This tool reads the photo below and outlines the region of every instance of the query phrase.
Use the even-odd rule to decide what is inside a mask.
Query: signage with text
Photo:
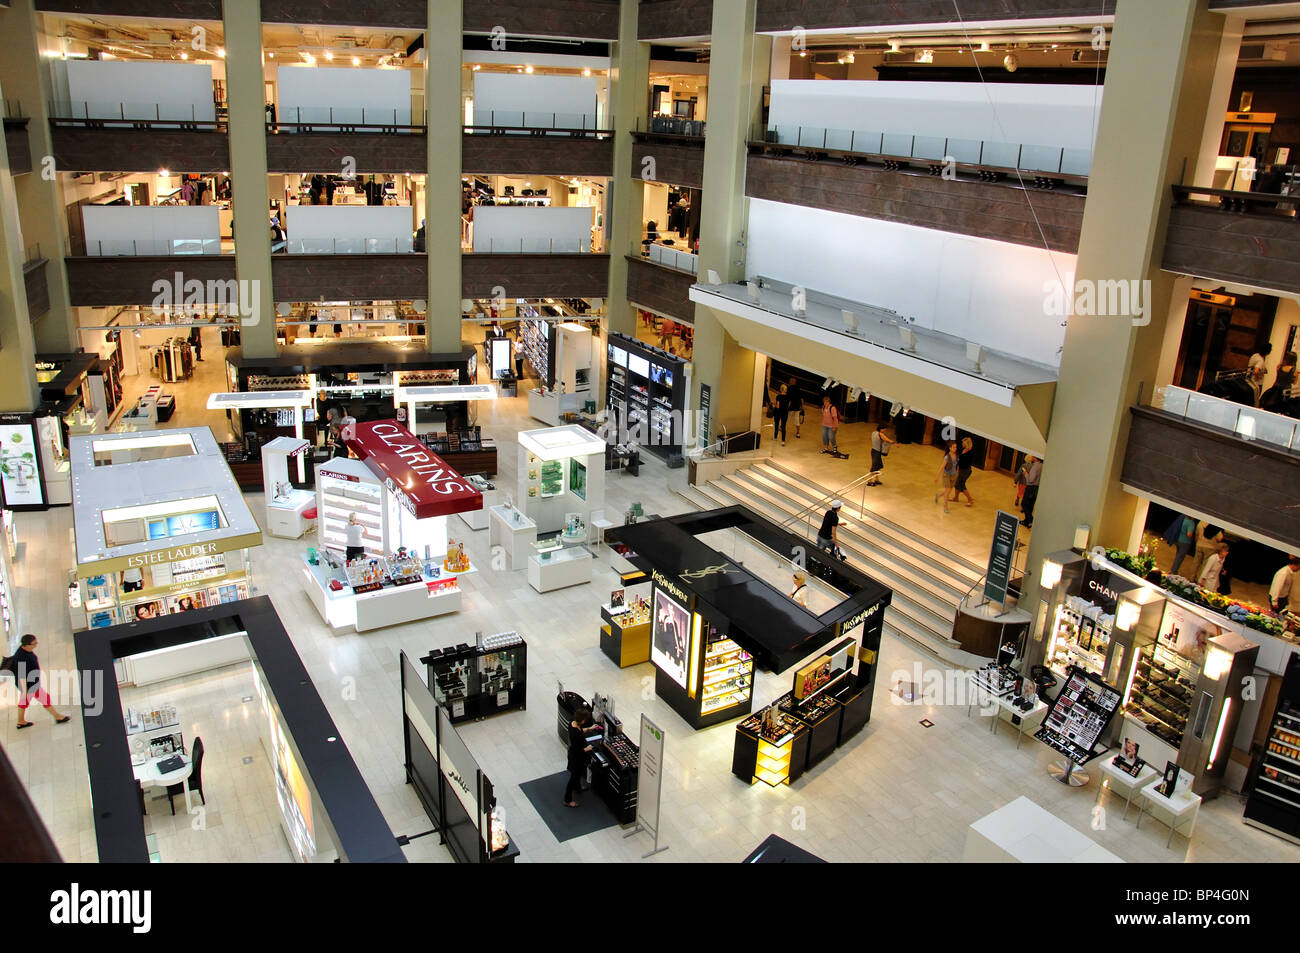
[[[1010,580],[1020,520],[1014,515],[998,510],[988,564],[984,590],[985,599],[1000,603],[1005,603]]]
[[[0,487],[3,491],[3,505],[9,509],[45,507],[45,503],[33,417],[29,414],[0,414]]]
[[[358,422],[346,444],[386,486],[406,509],[419,519],[483,509],[482,494],[404,427],[394,421]]]

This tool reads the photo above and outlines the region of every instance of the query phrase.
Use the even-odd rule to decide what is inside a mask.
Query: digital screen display
[[[628,359],[628,370],[632,373],[637,374],[645,378],[649,378],[650,374],[650,366],[648,360],[633,354],[629,354]]]
[[[148,522],[148,540],[154,540],[166,538],[169,534],[165,520],[157,520]]]
[[[624,349],[611,345],[609,349],[612,363],[625,368],[628,366],[628,354]]]
[[[650,369],[650,380],[668,387],[672,387],[672,373],[667,368],[656,365],[652,365]]]
[[[653,663],[682,687],[687,688],[687,647],[689,643],[689,615],[686,609],[656,586],[653,601],[653,635],[651,649],[651,658]]]
[[[6,422],[0,426],[0,488],[3,492],[3,504],[9,508],[22,506],[39,507],[45,504],[34,426],[20,415],[5,415]]]
[[[216,510],[179,515],[167,518],[167,536],[176,536],[218,529],[220,528],[219,514]]]
[[[492,378],[500,378],[511,373],[512,342],[507,338],[490,339],[491,351]]]

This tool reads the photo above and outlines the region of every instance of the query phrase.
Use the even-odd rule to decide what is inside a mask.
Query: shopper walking
[[[1034,509],[1038,492],[1042,469],[1042,463],[1038,458],[1031,454],[1026,456],[1019,473],[1019,482],[1023,482],[1024,490],[1021,501],[1021,508],[1024,515],[1023,525],[1028,528],[1032,528]]]
[[[789,398],[790,412],[795,415],[796,439],[800,437],[801,426],[804,421],[804,405],[801,388],[796,377],[791,376],[788,382],[787,391]]]
[[[964,437],[961,442],[961,446],[958,456],[958,469],[953,499],[954,503],[961,494],[967,498],[965,506],[972,507],[974,502],[972,497],[967,488],[967,482],[973,471],[974,454],[973,440],[969,437]]]
[[[1176,526],[1172,527],[1174,539],[1171,543],[1175,548],[1174,558],[1169,573],[1178,576],[1180,567],[1187,556],[1196,548],[1196,521],[1189,516],[1180,516],[1176,522]]]
[[[346,549],[345,553],[346,561],[349,563],[364,556],[364,551],[363,539],[364,535],[364,527],[359,521],[357,514],[353,513],[349,516],[346,531]]]
[[[837,434],[839,423],[839,413],[833,404],[829,395],[824,395],[822,409],[822,438],[823,446],[822,453],[838,455]]]
[[[948,503],[956,499],[956,485],[959,466],[959,453],[956,442],[949,442],[934,482],[943,484],[940,492],[935,494],[934,501],[936,505],[942,500],[945,514],[949,512]]]
[[[840,553],[838,543],[838,527],[840,523],[840,510],[843,504],[841,500],[834,500],[824,516],[816,541],[819,549],[844,558]]]
[[[1197,584],[1203,588],[1215,593],[1221,592],[1223,583],[1226,576],[1226,561],[1230,551],[1229,543],[1221,542],[1218,550],[1207,559],[1196,579]]]
[[[1224,539],[1222,529],[1206,521],[1202,521],[1197,524],[1196,532],[1195,563],[1190,578],[1197,578],[1206,560],[1217,550],[1219,545]]]
[[[201,327],[195,326],[190,328],[188,339],[191,346],[194,352],[196,361],[203,361],[201,354],[202,348],[202,338]],[[199,316],[195,313],[192,317],[192,321],[196,322],[199,321]]]
[[[1274,575],[1269,592],[1269,598],[1270,604],[1274,611],[1280,614],[1286,611],[1293,602],[1297,587],[1297,578],[1300,574],[1300,556],[1290,555],[1286,564]]]
[[[804,572],[800,570],[793,571],[793,589],[789,597],[804,608],[808,608],[808,589],[806,583],[806,576]]]
[[[890,447],[897,442],[887,435],[887,422],[880,422],[871,437],[871,467],[866,486],[881,486],[880,476],[884,467],[883,457],[890,452]]]
[[[41,684],[41,673],[39,660],[35,652],[38,640],[34,634],[25,634],[21,639],[19,648],[15,655],[4,660],[3,668],[12,672],[16,681],[19,694],[18,709],[19,713],[17,727],[23,729],[32,725],[26,718],[26,712],[32,700],[41,704],[53,716],[56,723],[65,723],[70,720],[70,716],[64,715],[53,706],[48,692]]]
[[[1263,388],[1263,383],[1267,374],[1266,358],[1271,354],[1272,348],[1271,342],[1266,342],[1249,358],[1246,379],[1254,391],[1255,406],[1259,406]]]
[[[781,445],[785,446],[787,434],[787,424],[790,408],[789,396],[787,386],[783,384],[779,389],[772,411],[774,426],[773,440],[780,439]]]
[[[592,747],[586,740],[586,730],[592,723],[592,717],[588,709],[582,708],[576,712],[569,729],[569,741],[567,759],[567,767],[569,778],[563,796],[564,805],[571,808],[579,807],[575,797],[577,792],[581,791]]]

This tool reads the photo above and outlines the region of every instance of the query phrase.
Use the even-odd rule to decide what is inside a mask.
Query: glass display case
[[[453,647],[433,650],[421,660],[426,666],[427,680],[437,703],[447,711],[453,723],[483,718],[498,713],[526,707],[527,643],[517,632],[510,631],[488,636],[479,635],[476,645],[463,644]]]
[[[1201,665],[1179,655],[1163,645],[1158,644],[1140,652],[1125,712],[1175,749],[1181,746]]]
[[[753,664],[752,657],[729,638],[722,638],[708,645],[705,654],[702,688],[701,713],[708,714],[749,702],[752,694]]]

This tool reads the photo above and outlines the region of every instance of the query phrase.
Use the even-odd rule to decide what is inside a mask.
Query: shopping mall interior
[[[8,675],[0,675],[0,802],[33,835],[5,859],[94,863],[551,862],[625,863],[1098,861],[1241,864],[1300,861],[1300,232],[1300,5],[1259,0],[1103,0],[885,4],[820,0],[577,0],[557,5],[173,0],[164,19],[119,0],[14,0],[0,7],[0,490],[0,601]]]

